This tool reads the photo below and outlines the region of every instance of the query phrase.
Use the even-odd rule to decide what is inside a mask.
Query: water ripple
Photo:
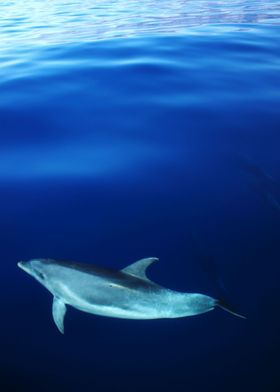
[[[253,132],[258,138],[266,130],[266,139],[277,145],[276,131],[279,121],[278,108],[280,99],[279,60],[279,26],[237,25],[220,25],[193,28],[183,35],[168,35],[120,39],[58,46],[43,47],[35,49],[20,48],[21,55],[17,58],[10,53],[2,57],[0,115],[2,129],[0,155],[0,176],[17,178],[55,176],[124,176],[133,171],[148,175],[150,169],[171,163],[184,166],[194,157],[206,149],[215,151],[222,142],[225,151],[238,142],[241,133],[243,139],[250,138]]]

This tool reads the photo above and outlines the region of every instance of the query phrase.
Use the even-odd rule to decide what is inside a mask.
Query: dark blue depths
[[[185,34],[117,38],[103,41],[33,46],[18,46],[16,55],[2,52],[0,107],[1,134],[0,157],[1,200],[0,213],[1,255],[1,391],[143,391],[278,391],[280,387],[278,366],[279,340],[280,205],[279,132],[280,115],[279,108],[279,27],[254,25],[222,25],[189,29]],[[181,291],[199,292],[224,298],[249,319],[241,320],[219,310],[197,317],[172,320],[136,321],[101,318],[69,309],[66,316],[64,337],[56,330],[51,314],[51,295],[16,267],[16,261],[41,257],[90,262],[118,269],[140,258],[157,255],[160,259],[149,271],[151,279],[167,287]]]

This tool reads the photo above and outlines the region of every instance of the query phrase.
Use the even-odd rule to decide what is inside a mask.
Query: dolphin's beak
[[[18,267],[25,271],[25,272],[29,272],[28,268],[27,267],[27,262],[26,262],[21,261],[17,263]]]

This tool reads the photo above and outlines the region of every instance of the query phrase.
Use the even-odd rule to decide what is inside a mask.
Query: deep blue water
[[[278,1],[235,0],[231,1],[103,1],[18,1],[1,1],[0,8],[0,156],[1,312],[1,348],[0,377],[1,391],[207,391],[260,391],[275,392],[280,390],[279,364],[280,189],[280,40],[280,11]],[[134,321],[95,317],[70,308],[66,316],[64,337],[57,331],[51,316],[51,294],[16,267],[17,261],[40,257],[88,262],[119,269],[138,259],[155,255],[161,260],[150,268],[149,275],[152,280],[175,290],[205,293],[218,298],[223,297],[238,311],[248,317],[245,321],[219,310],[195,317],[170,320]]]

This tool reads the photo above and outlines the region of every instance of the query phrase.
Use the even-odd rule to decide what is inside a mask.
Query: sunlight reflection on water
[[[2,45],[16,44],[27,45],[34,43],[42,45],[57,43],[79,41],[87,41],[154,33],[182,33],[188,26],[198,26],[206,24],[248,24],[262,23],[267,24],[279,24],[279,2],[274,0],[234,0],[230,1],[192,0],[178,0],[174,1],[164,0],[146,0],[141,3],[135,0],[128,1],[118,0],[75,1],[56,0],[46,3],[36,0],[31,0],[27,2],[23,0],[1,2],[0,7],[1,16],[0,23],[0,37]]]

